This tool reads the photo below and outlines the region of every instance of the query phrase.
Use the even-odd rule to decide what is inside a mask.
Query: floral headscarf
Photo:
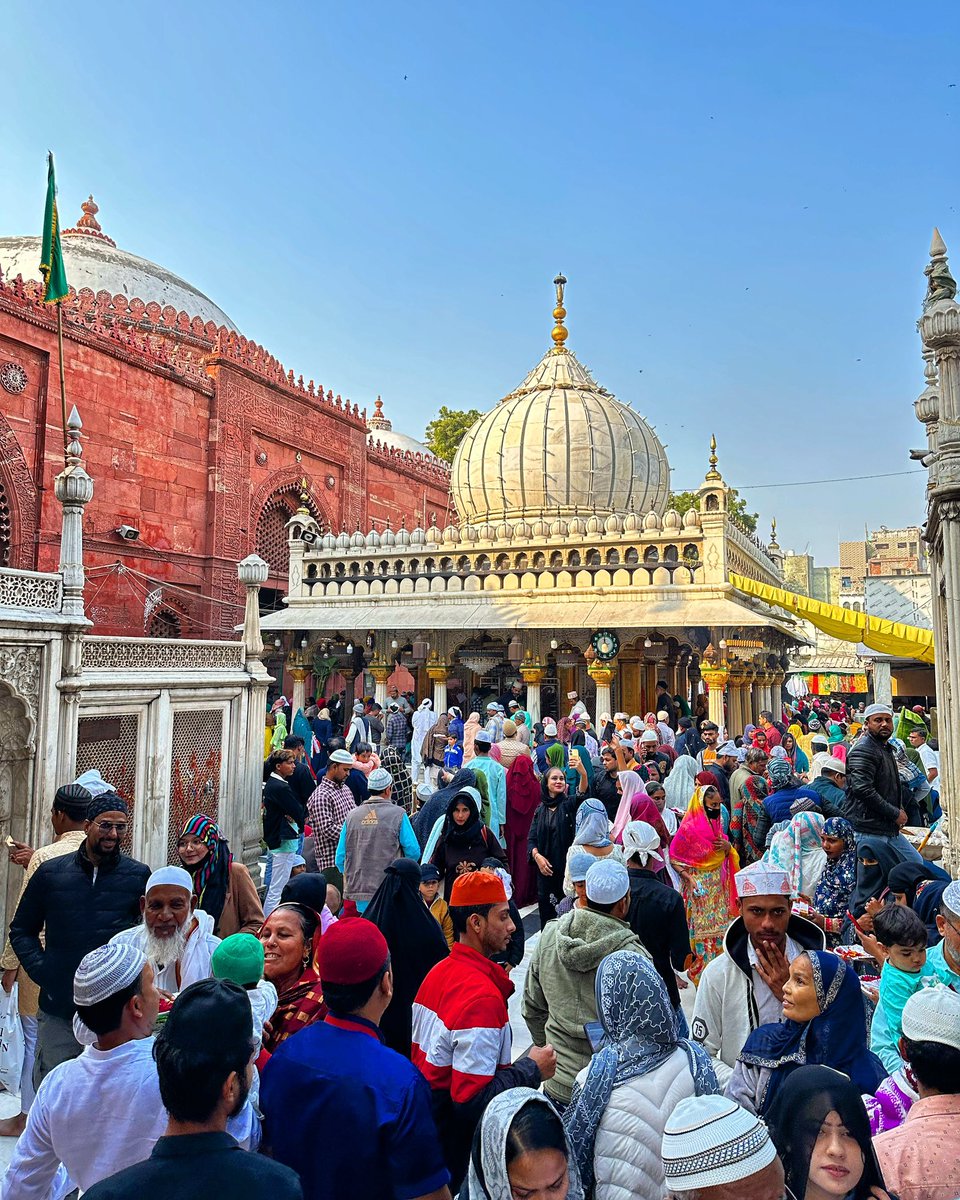
[[[576,812],[574,845],[585,845],[600,848],[610,846],[611,842],[609,835],[609,819],[603,804],[598,799],[587,799],[581,803]]]
[[[711,1058],[700,1044],[679,1037],[677,1016],[660,975],[647,958],[634,950],[620,950],[605,956],[597,970],[595,988],[597,1013],[604,1032],[604,1044],[591,1060],[583,1088],[575,1091],[573,1101],[564,1114],[564,1124],[580,1176],[589,1193],[593,1183],[594,1146],[597,1132],[614,1088],[633,1078],[647,1074],[663,1064],[681,1047],[685,1052],[696,1095],[716,1094],[720,1092]]]
[[[855,885],[857,864],[855,831],[849,821],[841,817],[832,817],[823,822],[822,836],[843,839],[844,851],[837,860],[827,859],[813,899],[814,910],[828,918],[841,921],[846,915],[850,897]]]
[[[819,884],[826,862],[826,855],[822,847],[821,837],[825,820],[819,813],[804,811],[791,817],[789,823],[772,837],[770,848],[764,856],[767,861],[789,873],[792,895],[812,898]]]

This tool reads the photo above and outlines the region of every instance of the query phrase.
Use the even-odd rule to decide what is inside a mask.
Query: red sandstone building
[[[386,526],[443,524],[449,508],[448,468],[413,439],[393,432],[378,399],[373,417],[321,385],[296,377],[259,345],[241,336],[223,311],[195,287],[155,264],[121,250],[100,228],[91,196],[76,227],[62,232],[70,296],[64,303],[64,358],[68,406],[76,403],[84,424],[85,462],[97,490],[85,513],[86,603],[97,633],[205,638],[228,636],[243,616],[234,564],[255,549],[272,567],[265,599],[277,603],[287,584],[286,522],[298,505],[304,478],[308,506],[324,528],[339,533]],[[55,312],[39,300],[39,237],[0,237],[0,566],[51,571],[57,567],[59,518],[52,480],[64,465]]]

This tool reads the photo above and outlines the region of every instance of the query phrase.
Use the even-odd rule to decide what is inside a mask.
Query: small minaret
[[[56,497],[63,508],[59,569],[63,579],[63,594],[62,613],[80,623],[86,623],[83,598],[85,579],[83,559],[83,540],[82,525],[84,509],[93,497],[94,486],[82,463],[82,447],[80,441],[81,419],[74,405],[67,420],[66,468],[56,477],[54,485]]]
[[[775,565],[779,574],[783,575],[784,559],[784,555],[777,539],[777,532],[776,517],[771,520],[771,537],[767,548],[768,555]]]

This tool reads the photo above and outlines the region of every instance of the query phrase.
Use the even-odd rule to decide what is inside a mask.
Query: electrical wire
[[[777,483],[765,483],[746,485],[736,484],[732,486],[739,492],[751,490],[808,486],[887,478],[910,475],[927,475],[926,471],[920,469],[903,471],[840,477],[824,479],[806,480]]]

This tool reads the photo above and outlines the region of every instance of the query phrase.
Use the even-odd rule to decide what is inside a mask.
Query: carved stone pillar
[[[747,664],[743,670],[743,684],[741,696],[741,713],[742,723],[738,732],[742,733],[747,724],[756,723],[755,718],[753,698],[753,686],[756,676],[755,668]]]
[[[375,681],[375,700],[385,710],[388,704],[387,689],[387,682],[392,669],[381,659],[373,659],[368,668]]]
[[[260,809],[261,799],[266,688],[273,681],[262,663],[263,645],[259,614],[259,592],[268,575],[268,564],[257,555],[252,554],[237,564],[238,580],[246,587],[244,632],[245,668],[249,679],[244,716],[243,758],[238,775],[239,824],[241,831],[240,858],[248,868],[255,869],[259,857],[262,826]]]
[[[705,661],[701,663],[701,675],[708,690],[708,718],[721,730],[721,738],[726,728],[726,717],[724,704],[725,692],[729,678],[729,670],[725,667],[711,665]]]
[[[590,664],[587,669],[590,676],[596,686],[594,726],[598,733],[601,731],[600,713],[611,713],[611,685],[616,675],[615,659],[601,662],[597,661]]]
[[[529,714],[532,722],[535,723],[541,719],[541,705],[540,692],[541,684],[545,674],[545,668],[539,662],[525,663],[520,667],[520,674],[526,686],[526,710]]]
[[[427,675],[433,685],[433,709],[439,716],[445,713],[448,707],[447,696],[447,678],[451,670],[450,665],[438,662],[431,662],[427,667]]]
[[[770,710],[772,711],[774,720],[779,720],[781,716],[783,708],[783,698],[782,696],[783,684],[786,678],[784,670],[776,670],[772,672],[770,702]]]
[[[727,718],[728,736],[733,737],[742,733],[744,721],[743,716],[743,670],[741,664],[734,662],[729,667]]]
[[[294,716],[298,710],[303,710],[305,704],[305,683],[308,673],[307,667],[299,666],[291,667],[291,674],[293,681],[291,706]]]

